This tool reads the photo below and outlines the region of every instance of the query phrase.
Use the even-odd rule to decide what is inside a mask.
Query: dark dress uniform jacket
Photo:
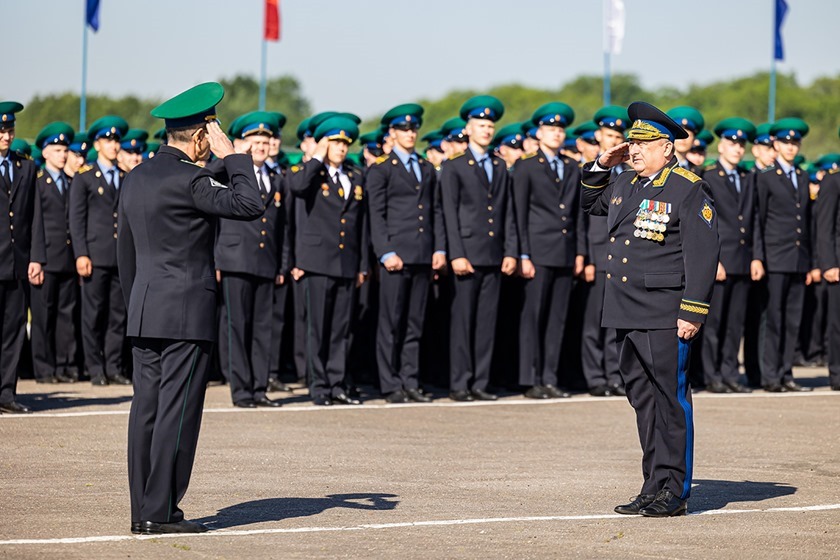
[[[251,157],[243,154],[230,155],[223,160],[230,183],[226,185],[214,179],[211,171],[193,164],[182,151],[164,145],[154,158],[139,165],[125,178],[120,205],[119,263],[121,283],[128,309],[127,336],[138,337],[206,341],[215,341],[217,328],[216,309],[216,285],[213,254],[217,217],[250,220],[260,217],[264,209],[256,187]]]
[[[108,184],[106,175],[96,162],[82,167],[73,179],[73,186],[70,191],[70,230],[75,257],[88,256],[95,267],[117,267],[118,203],[125,173],[118,170],[120,190]]]
[[[70,178],[64,175],[64,192],[59,191],[49,172],[40,170],[36,183],[36,188],[40,197],[40,207],[36,207],[33,228],[33,235],[37,241],[45,246],[46,252],[46,263],[44,271],[54,273],[75,273],[76,269],[68,221],[69,217],[69,192],[71,185]]]
[[[365,185],[367,190],[370,227],[374,252],[378,259],[390,252],[396,252],[405,264],[430,265],[434,251],[445,251],[446,244],[442,210],[438,200],[439,194],[435,170],[431,164],[422,158],[418,161],[422,180],[418,181],[414,172],[407,169],[393,151],[390,155],[382,156],[368,171],[365,177]]]
[[[835,169],[825,176],[821,183],[819,195],[817,202],[817,232],[819,267],[824,271],[840,266],[840,243],[837,242],[840,235],[840,212],[837,211],[840,204],[840,171]]]
[[[742,275],[749,275],[751,260],[764,260],[763,241],[759,222],[755,183],[755,175],[740,168],[736,171],[739,177],[741,188],[740,194],[730,182],[725,169],[721,166],[720,161],[706,167],[702,177],[708,184],[712,194],[718,219],[718,232],[720,243],[720,260],[727,274]]]
[[[808,176],[801,170],[796,167],[796,172],[798,188],[795,188],[778,164],[764,169],[757,173],[757,190],[760,224],[764,237],[765,264],[768,272],[795,273],[805,273],[813,268],[810,239],[810,197]]]
[[[219,228],[215,251],[216,268],[223,271],[248,274],[262,278],[274,279],[278,275],[288,273],[288,263],[283,262],[284,253],[288,261],[288,252],[284,252],[288,220],[286,210],[289,200],[283,176],[269,168],[268,175],[271,189],[268,193],[263,189],[260,194],[265,210],[260,218],[253,221],[231,220],[225,219],[219,220]]]
[[[609,183],[610,171],[591,171],[593,163],[585,164],[582,173],[582,203],[584,210],[594,215],[607,215],[609,231],[607,277],[602,325],[606,327],[635,330],[676,328],[677,319],[703,323],[707,316],[719,255],[717,221],[708,185],[696,175],[677,166],[673,157],[649,185],[633,195],[632,190],[637,181],[645,180],[632,171],[626,171]],[[664,241],[658,242],[634,236],[636,215],[641,203],[645,200],[671,204],[670,220],[664,233]]]
[[[332,182],[325,164],[313,158],[301,167],[294,166],[290,182],[290,190],[296,197],[294,266],[310,273],[348,279],[368,270],[368,237],[362,172],[345,161],[343,168],[351,183],[351,192],[346,199],[338,193],[340,186]]]
[[[485,170],[474,160],[472,152],[468,150],[453,157],[442,164],[440,184],[448,245],[448,257],[450,261],[459,258],[467,258],[473,266],[500,266],[504,257],[519,258],[519,246],[514,212],[511,180],[504,161],[499,157],[491,155],[493,170],[492,184],[488,182]]]
[[[32,161],[21,158],[13,152],[8,153],[13,176],[10,186],[3,180],[4,192],[0,194],[0,280],[27,280],[29,262],[45,264],[46,260],[45,248],[43,242],[43,235],[34,235],[33,230],[34,213],[40,213],[40,198],[33,186],[36,180],[36,168]]]
[[[513,193],[521,254],[527,254],[533,262],[541,266],[560,267],[573,267],[576,255],[587,255],[584,213],[580,205],[580,169],[577,163],[566,157],[560,157],[564,166],[563,180],[559,179],[542,152],[525,156],[513,167]]]

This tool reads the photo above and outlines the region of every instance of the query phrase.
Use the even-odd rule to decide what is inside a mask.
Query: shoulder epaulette
[[[578,161],[578,166],[581,170],[582,169],[586,162],[582,161],[581,161],[579,163]]]
[[[384,154],[375,159],[375,164],[377,165],[381,164],[389,160],[390,158],[390,154]]]
[[[761,174],[762,173],[766,173],[770,171],[774,171],[775,169],[775,165],[771,165],[759,170]]]
[[[293,174],[299,172],[302,168],[302,166],[296,165],[292,165],[289,169]]]
[[[713,163],[708,165],[703,168],[704,171],[710,171],[715,169],[717,164],[715,163]]]
[[[184,163],[190,164],[199,167],[203,167],[203,166],[197,163],[187,159],[181,159],[180,161]]]
[[[688,180],[692,183],[696,183],[702,179],[697,175],[691,171],[690,171],[678,166],[673,168],[672,172],[678,175],[683,177]]]
[[[87,172],[94,168],[92,164],[84,164],[78,171],[79,175]]]
[[[828,171],[828,175],[832,175],[837,173],[840,172],[840,167],[836,168],[834,168]]]
[[[456,153],[451,156],[450,156],[449,160],[453,160],[463,156],[465,155],[465,152],[463,151]]]
[[[45,172],[44,172],[43,168],[42,170],[39,170],[37,174],[37,178],[39,179],[43,177]]]
[[[523,160],[529,159],[533,157],[538,153],[536,151],[531,153],[526,153],[521,156],[520,159]]]

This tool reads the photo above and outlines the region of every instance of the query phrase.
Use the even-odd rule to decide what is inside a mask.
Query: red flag
[[[280,31],[281,27],[280,22],[280,15],[279,4],[280,0],[265,0],[264,40],[269,41],[280,41]]]

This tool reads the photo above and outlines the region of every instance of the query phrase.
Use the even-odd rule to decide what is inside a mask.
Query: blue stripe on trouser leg
[[[678,338],[678,366],[677,371],[678,383],[677,394],[678,400],[684,412],[686,427],[686,443],[685,460],[686,468],[682,494],[679,498],[684,500],[688,498],[691,489],[693,465],[693,411],[691,406],[686,397],[688,387],[687,370],[690,358],[690,343]]]

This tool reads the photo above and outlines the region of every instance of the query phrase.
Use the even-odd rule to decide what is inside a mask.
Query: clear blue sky
[[[454,88],[481,88],[515,82],[540,87],[556,87],[581,74],[602,73],[602,0],[420,0],[282,0],[282,41],[268,46],[269,77],[288,73],[299,79],[315,110],[340,109],[370,116],[413,98],[439,96]],[[142,97],[167,97],[200,82],[241,74],[259,75],[264,0],[101,0],[101,31],[90,35],[88,92],[116,95],[132,94]],[[639,74],[644,87],[684,87],[691,83],[706,83],[770,69],[774,0],[625,0],[627,18],[623,52],[613,58],[614,72]],[[84,0],[1,0],[6,71],[0,97],[27,102],[33,95],[79,90]],[[837,55],[840,2],[833,0],[787,0],[790,8],[784,27],[786,60],[778,64],[779,72],[792,72],[806,84],[818,76],[840,74],[840,59]]]

